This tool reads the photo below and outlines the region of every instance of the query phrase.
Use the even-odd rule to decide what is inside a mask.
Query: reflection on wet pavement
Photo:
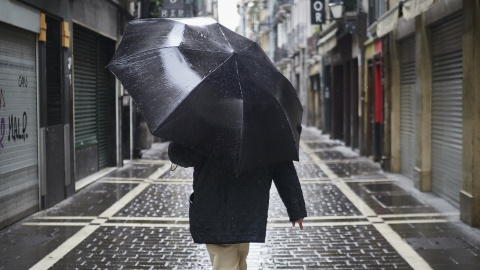
[[[395,194],[404,194],[407,192],[395,184],[389,183],[377,183],[375,184],[363,184],[362,186],[367,192],[372,193],[378,193]]]
[[[81,227],[71,226],[59,226],[55,227],[49,226],[22,226],[18,224],[0,231],[0,269],[27,269],[42,259],[57,248],[61,244],[68,239],[75,233],[81,229]]]
[[[338,142],[306,142],[307,146],[311,149],[313,150],[322,149],[335,148],[333,147],[341,146],[342,144]]]
[[[363,162],[351,161],[353,162],[341,163],[328,163],[327,166],[339,177],[346,178],[350,178],[353,176],[364,175],[368,175],[374,173],[381,173],[381,168],[378,163],[368,162]]]
[[[329,216],[356,216],[361,214],[358,210],[335,185],[326,183],[324,184],[303,184],[302,187],[306,203],[307,211],[308,215],[312,217]],[[273,184],[273,186],[270,195],[269,217],[284,217],[288,216],[285,208]]]
[[[208,269],[209,261],[208,255],[204,247],[193,243],[188,229],[184,228],[147,228],[125,227],[102,227],[92,234],[84,241],[51,268],[60,270],[80,268],[85,269]]]
[[[155,164],[146,164],[130,163],[112,172],[105,177],[109,177],[131,178],[145,178],[147,177],[157,170],[161,165]]]
[[[160,179],[190,179],[190,181],[193,177],[193,168],[183,168],[179,166],[175,167],[173,167],[160,177]]]
[[[137,186],[137,183],[123,184],[96,182],[87,189],[83,190],[81,198],[79,196],[73,197],[58,204],[46,210],[45,213],[48,216],[98,216],[109,207]]]
[[[300,162],[294,163],[301,182],[309,217],[305,219],[303,231],[291,227],[286,210],[273,184],[270,194],[266,244],[252,243],[247,261],[250,269],[480,269],[480,233],[458,221],[458,209],[443,213],[421,194],[406,189],[406,179],[383,172],[379,164],[363,157],[313,128],[305,128],[302,134],[303,145],[300,151]],[[193,244],[188,227],[188,197],[192,191],[192,168],[180,168],[170,171],[167,150],[168,143],[153,144],[152,149],[142,152],[142,159],[129,163],[83,189],[73,196],[48,210],[38,213],[0,232],[0,269],[27,269],[37,264],[42,266],[36,269],[131,269],[211,269],[208,255],[204,245]]]
[[[297,172],[297,174],[300,180],[304,179],[317,178],[315,179],[327,178],[327,176],[319,167],[314,164],[308,163],[294,163],[295,168]]]
[[[387,208],[390,207],[398,207],[402,208],[413,207],[424,206],[424,204],[423,204],[414,197],[410,195],[391,195],[377,194],[372,197],[382,204],[382,206]]]
[[[326,161],[331,160],[341,160],[354,159],[359,158],[359,157],[355,155],[350,156],[344,155],[346,154],[339,151],[333,150],[329,150],[327,151],[316,151],[315,154],[321,159]]]
[[[154,185],[150,185],[143,193],[139,195],[129,204],[116,214],[116,216],[141,217],[188,217],[188,201],[189,195],[193,192],[191,184],[156,184]]]

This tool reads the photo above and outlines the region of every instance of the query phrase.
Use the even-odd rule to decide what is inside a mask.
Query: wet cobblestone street
[[[308,215],[304,222],[304,231],[292,227],[282,202],[273,185],[270,195],[269,219],[266,244],[252,243],[247,261],[249,269],[475,269],[480,269],[480,231],[459,222],[458,210],[430,193],[421,193],[414,189],[412,181],[400,175],[383,172],[379,164],[357,154],[339,142],[333,141],[314,128],[305,128],[302,135],[300,161],[295,163],[304,193]],[[154,144],[153,148],[143,154],[143,159],[135,160],[99,179],[68,199],[51,208],[33,215],[1,231],[0,254],[0,270],[13,269],[211,269],[205,245],[193,244],[188,227],[188,198],[192,190],[192,169],[178,168],[171,172],[165,144]]]

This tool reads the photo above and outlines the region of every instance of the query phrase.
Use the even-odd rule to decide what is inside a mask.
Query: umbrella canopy
[[[170,140],[183,144],[203,154],[216,160],[238,175],[262,165],[285,160],[298,160],[298,151],[301,126],[302,108],[295,90],[289,81],[281,74],[256,42],[239,35],[210,18],[190,18],[188,19],[147,19],[131,21],[127,26],[125,33],[116,53],[107,67],[116,76],[138,105],[152,134]]]

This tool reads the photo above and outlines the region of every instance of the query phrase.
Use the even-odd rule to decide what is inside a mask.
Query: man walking
[[[270,189],[273,180],[281,198],[287,209],[288,215],[293,227],[297,222],[302,230],[303,218],[307,216],[302,190],[292,161],[287,161],[266,165],[236,176],[217,162],[180,144],[171,141],[168,152],[171,161],[183,167],[194,167],[193,184],[194,193],[191,194],[189,214],[191,235],[195,243],[202,243],[206,244],[214,270],[221,269],[247,269],[246,260],[250,242],[265,242]]]

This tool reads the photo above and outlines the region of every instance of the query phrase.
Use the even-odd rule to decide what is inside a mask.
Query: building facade
[[[128,93],[105,67],[113,56],[123,34],[126,23],[134,19],[149,17],[155,11],[159,17],[179,17],[208,16],[218,19],[217,0],[197,0],[167,1],[161,6],[149,7],[150,2],[143,0],[88,0],[80,1],[58,0],[6,0],[0,2],[0,229],[5,227],[35,212],[52,206],[75,193],[79,189],[111,171],[116,167],[123,166],[124,161],[135,157],[134,153],[149,147],[153,139]]]
[[[462,221],[473,226],[480,226],[480,170],[478,164],[480,157],[479,135],[480,131],[480,78],[480,2],[464,0],[364,0],[342,1],[344,10],[339,18],[333,18],[329,3],[334,6],[340,2],[335,0],[291,1],[285,0],[267,1],[268,27],[259,33],[269,42],[261,41],[272,60],[296,88],[305,110],[304,124],[318,127],[332,138],[340,140],[360,153],[379,162],[384,170],[402,174],[411,179],[420,191],[430,191],[446,200],[460,210]]]
[[[79,181],[107,168],[123,165],[121,149],[121,131],[120,88],[113,76],[104,68],[115,51],[117,41],[122,35],[125,23],[134,18],[129,12],[130,3],[126,1],[48,1],[9,0],[0,2],[0,133],[0,229],[32,213],[49,207],[74,194]]]

